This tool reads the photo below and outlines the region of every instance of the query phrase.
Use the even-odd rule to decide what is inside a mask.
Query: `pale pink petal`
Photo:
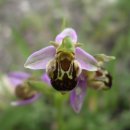
[[[24,66],[27,68],[33,69],[37,70],[35,69],[45,69],[46,68],[46,64],[53,58],[54,58],[55,54],[56,54],[56,50],[54,46],[49,46],[47,47],[42,49],[38,51],[33,53],[33,54],[29,56]]]
[[[29,99],[23,100],[19,100],[11,102],[11,105],[14,106],[25,105],[30,104],[37,100],[40,96],[40,94],[36,94],[36,95]]]
[[[43,81],[49,85],[50,87],[51,84],[49,76],[48,77],[47,73],[46,73],[42,75],[42,81]]]
[[[79,79],[78,84],[74,90],[72,90],[70,97],[70,103],[73,109],[76,113],[79,113],[82,107],[86,94],[87,85],[87,81],[86,81],[85,77],[79,77]]]
[[[55,42],[60,43],[62,43],[62,40],[67,36],[69,36],[71,38],[72,42],[76,43],[77,41],[77,35],[75,30],[71,28],[68,28],[64,29],[61,33],[56,36],[55,41]]]
[[[25,80],[29,78],[30,76],[30,74],[23,72],[11,72],[7,75],[9,80],[9,82],[13,85],[11,86],[15,87],[23,83],[24,81]]]
[[[90,71],[96,71],[98,69],[97,66],[97,61],[93,56],[86,52],[82,49],[78,47],[77,47],[75,51],[76,58],[77,60],[80,64],[82,69],[84,69]]]

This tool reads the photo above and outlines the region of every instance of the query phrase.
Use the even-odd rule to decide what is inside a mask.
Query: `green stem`
[[[33,89],[39,92],[44,94],[45,96],[45,94],[49,96],[50,96],[54,95],[52,94],[54,91],[55,90],[51,89],[51,87],[50,87],[45,83],[41,81],[38,81],[31,80],[27,81],[27,84]]]
[[[63,17],[62,20],[61,30],[62,30],[67,26],[67,22],[65,17]]]
[[[58,106],[57,111],[57,117],[58,123],[59,127],[58,125],[59,129],[58,127],[59,130],[63,130],[63,120],[62,109],[62,105],[61,107],[62,103],[61,102]]]
[[[66,99],[66,95],[61,95],[61,93],[56,93],[55,98],[55,99],[54,103],[55,101],[56,113],[57,111],[56,116],[58,124],[58,130],[64,130],[65,129],[64,126],[64,117],[63,110],[64,102]]]

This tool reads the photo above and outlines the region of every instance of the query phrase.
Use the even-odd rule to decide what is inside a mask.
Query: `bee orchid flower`
[[[29,56],[24,66],[27,68],[36,70],[38,69],[42,69],[46,70],[45,73],[43,77],[47,83],[57,90],[63,93],[69,91],[70,91],[70,101],[71,105],[74,110],[74,111],[78,113],[80,111],[83,104],[84,98],[86,94],[87,85],[88,83],[86,82],[92,83],[89,81],[94,81],[95,76],[93,76],[91,80],[88,81],[89,78],[86,76],[90,76],[89,72],[93,74],[94,73],[98,71],[100,67],[99,63],[98,58],[93,56],[82,49],[79,45],[80,45],[77,41],[77,35],[74,29],[70,28],[67,28],[57,35],[54,42],[50,42],[53,44],[51,45],[33,53],[33,54]]]
[[[31,76],[30,74],[23,72],[10,72],[7,76],[9,83],[10,83],[12,88],[13,88],[13,89],[14,96],[15,94],[18,99],[19,100],[13,101],[12,100],[11,105],[16,106],[20,105],[24,105],[29,104],[33,102],[39,98],[40,94],[31,88],[26,82],[26,80],[28,80]]]

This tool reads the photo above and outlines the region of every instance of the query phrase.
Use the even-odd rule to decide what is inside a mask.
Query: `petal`
[[[14,87],[18,86],[20,84],[25,80],[29,78],[31,76],[27,73],[23,72],[12,72],[7,75],[9,80]]]
[[[83,103],[86,93],[87,83],[85,78],[80,79],[82,78],[80,78],[78,82],[78,84],[74,90],[72,90],[70,97],[70,102],[73,109],[76,113],[79,113],[82,107]]]
[[[78,47],[77,47],[75,51],[75,55],[77,60],[81,65],[81,68],[89,71],[96,71],[98,69],[97,66],[97,61],[93,56],[86,52],[82,49]]]
[[[41,79],[42,77],[42,81],[43,81],[49,85],[50,87],[51,85],[51,84],[49,76],[45,73],[46,74],[42,75]]]
[[[68,28],[64,29],[61,33],[56,36],[55,41],[55,42],[60,43],[61,43],[63,39],[67,36],[69,36],[72,40],[72,42],[76,43],[77,41],[77,35],[75,30],[71,28]]]
[[[20,100],[11,102],[11,104],[12,106],[25,105],[32,103],[38,99],[40,95],[41,94],[36,94],[36,95],[29,99],[24,100]]]
[[[33,53],[33,54],[29,56],[24,66],[27,68],[34,69],[45,69],[46,67],[46,65],[48,62],[49,61],[53,58],[54,58],[56,51],[55,47],[51,46],[49,46],[47,47],[42,49],[38,51]]]

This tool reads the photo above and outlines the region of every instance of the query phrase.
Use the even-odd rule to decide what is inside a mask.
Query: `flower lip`
[[[67,36],[69,36],[72,40],[73,43],[76,43],[77,41],[77,34],[75,30],[71,28],[67,28],[65,29],[60,33],[56,36],[55,41],[56,42],[60,44],[61,44],[63,39]]]

